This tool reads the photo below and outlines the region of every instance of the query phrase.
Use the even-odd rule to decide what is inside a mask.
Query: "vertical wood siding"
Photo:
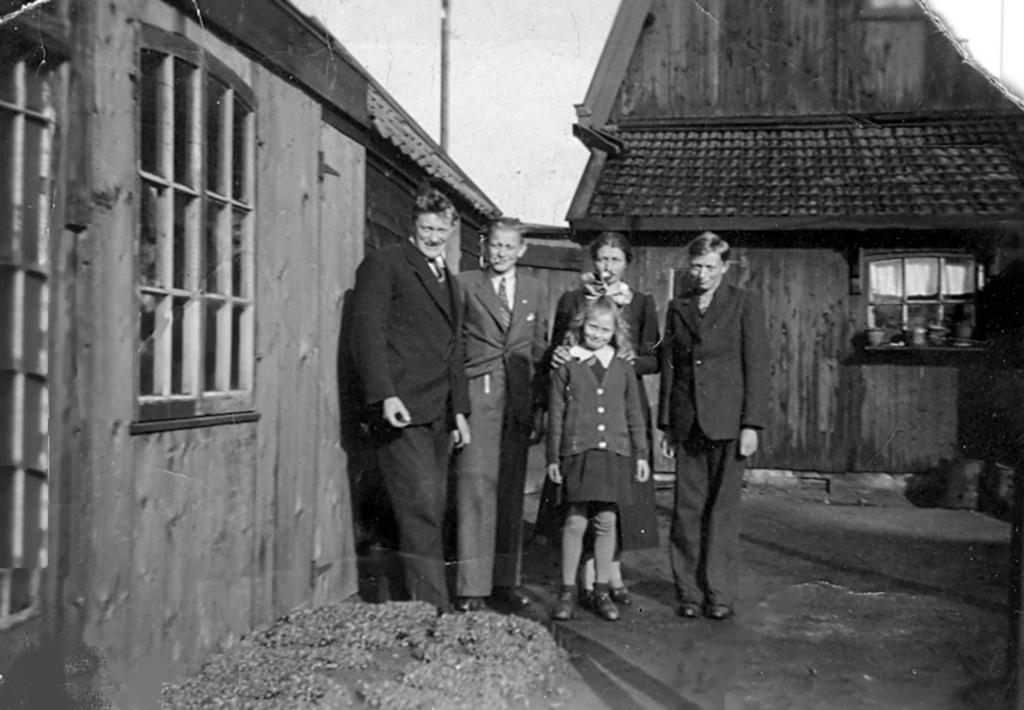
[[[68,545],[53,554],[67,560],[62,586],[65,619],[81,622],[81,640],[101,654],[114,681],[161,680],[193,668],[214,650],[293,606],[337,600],[357,591],[345,451],[341,444],[337,364],[344,293],[351,287],[364,243],[365,149],[321,123],[321,106],[272,72],[248,67],[237,53],[228,58],[251,82],[256,97],[257,183],[255,402],[259,422],[133,435],[128,430],[136,408],[134,377],[138,333],[135,274],[135,250],[138,176],[134,142],[136,119],[131,73],[135,65],[135,39],[125,6],[115,2],[96,7],[95,35],[86,39],[92,59],[79,65],[91,93],[80,101],[90,109],[79,121],[96,156],[86,178],[92,200],[87,225],[62,250],[59,308],[71,310],[59,319],[67,345],[55,365],[65,378],[74,373],[73,388],[53,412],[69,435],[53,445],[53,457],[66,483],[53,502],[74,502],[63,509]],[[320,176],[320,152],[338,175]],[[138,688],[150,700],[159,688]]]
[[[751,465],[758,467],[842,473],[858,471],[899,472],[922,470],[956,454],[958,438],[958,369],[952,366],[867,362],[852,341],[865,324],[863,296],[849,296],[849,269],[845,258],[837,249],[821,248],[735,248],[727,280],[760,293],[764,302],[771,349],[770,424],[763,436],[763,448]],[[670,289],[669,270],[686,264],[683,247],[641,247],[631,272],[638,288],[654,294],[662,325]],[[652,401],[657,403],[657,378],[646,378]],[[656,459],[658,470],[671,470],[671,462]]]
[[[347,597],[356,591],[352,509],[347,472],[349,460],[343,441],[342,417],[354,414],[342,411],[338,365],[342,342],[341,331],[345,296],[354,286],[356,269],[364,254],[365,148],[323,123],[321,130],[321,149],[325,160],[339,175],[324,174],[321,179],[319,227],[320,243],[320,305],[318,401],[319,447],[316,486],[316,521],[311,558],[317,567],[314,584],[313,604],[321,604]]]
[[[753,4],[737,0],[655,0],[650,23],[643,30],[611,114],[611,123],[626,119],[827,114],[838,111],[865,112],[919,110],[924,99],[931,109],[1007,107],[1007,102],[980,74],[965,65],[943,34],[926,19],[867,19],[860,17],[861,0],[770,0]]]
[[[314,488],[318,454],[317,402],[320,389],[316,345],[319,339],[318,248],[319,155],[320,109],[310,98],[263,69],[256,74],[253,88],[259,108],[258,123],[262,147],[257,156],[258,211],[257,270],[258,325],[257,332],[257,409],[260,413],[257,499],[262,595],[255,612],[260,619],[305,602],[309,586],[315,500]]]

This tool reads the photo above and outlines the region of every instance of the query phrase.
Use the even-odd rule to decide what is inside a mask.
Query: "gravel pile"
[[[437,616],[433,606],[419,602],[390,602],[379,604],[347,602],[289,613],[269,627],[252,632],[234,647],[210,659],[194,676],[163,688],[163,709],[248,708],[259,710],[301,710],[307,708],[385,708],[389,710],[467,710],[557,706],[567,693],[557,682],[568,670],[567,658],[544,627],[530,620],[485,611]]]

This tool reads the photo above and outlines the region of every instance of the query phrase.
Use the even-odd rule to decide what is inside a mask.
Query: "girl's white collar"
[[[595,356],[603,367],[607,368],[611,362],[615,355],[615,349],[610,345],[606,345],[595,352],[579,345],[575,345],[570,348],[570,357],[579,361],[584,362]]]

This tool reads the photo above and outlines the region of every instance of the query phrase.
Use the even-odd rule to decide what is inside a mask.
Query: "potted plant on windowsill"
[[[886,333],[884,329],[880,327],[870,327],[865,330],[865,335],[869,346],[876,347],[883,345],[886,339]]]
[[[945,344],[948,332],[947,328],[943,323],[932,321],[927,327],[927,341],[930,346],[941,346]]]

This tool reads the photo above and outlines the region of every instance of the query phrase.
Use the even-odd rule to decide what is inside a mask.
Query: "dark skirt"
[[[589,450],[582,453],[564,458],[561,463],[563,497],[565,502],[574,503],[597,502],[626,504],[631,502],[631,488],[628,484],[635,471],[635,465],[630,457],[603,450]]]
[[[621,476],[616,491],[616,499],[611,501],[618,503],[618,521],[617,530],[621,550],[638,550],[658,547],[658,538],[653,475],[645,484],[635,481],[635,465],[630,458],[617,456],[628,463],[629,475]],[[563,461],[562,470],[564,483],[558,486],[545,477],[533,535],[546,538],[551,544],[560,544],[562,528],[568,503],[601,498],[577,498],[573,493],[569,474],[573,466],[571,459],[578,459],[582,462],[584,456],[569,457]]]

